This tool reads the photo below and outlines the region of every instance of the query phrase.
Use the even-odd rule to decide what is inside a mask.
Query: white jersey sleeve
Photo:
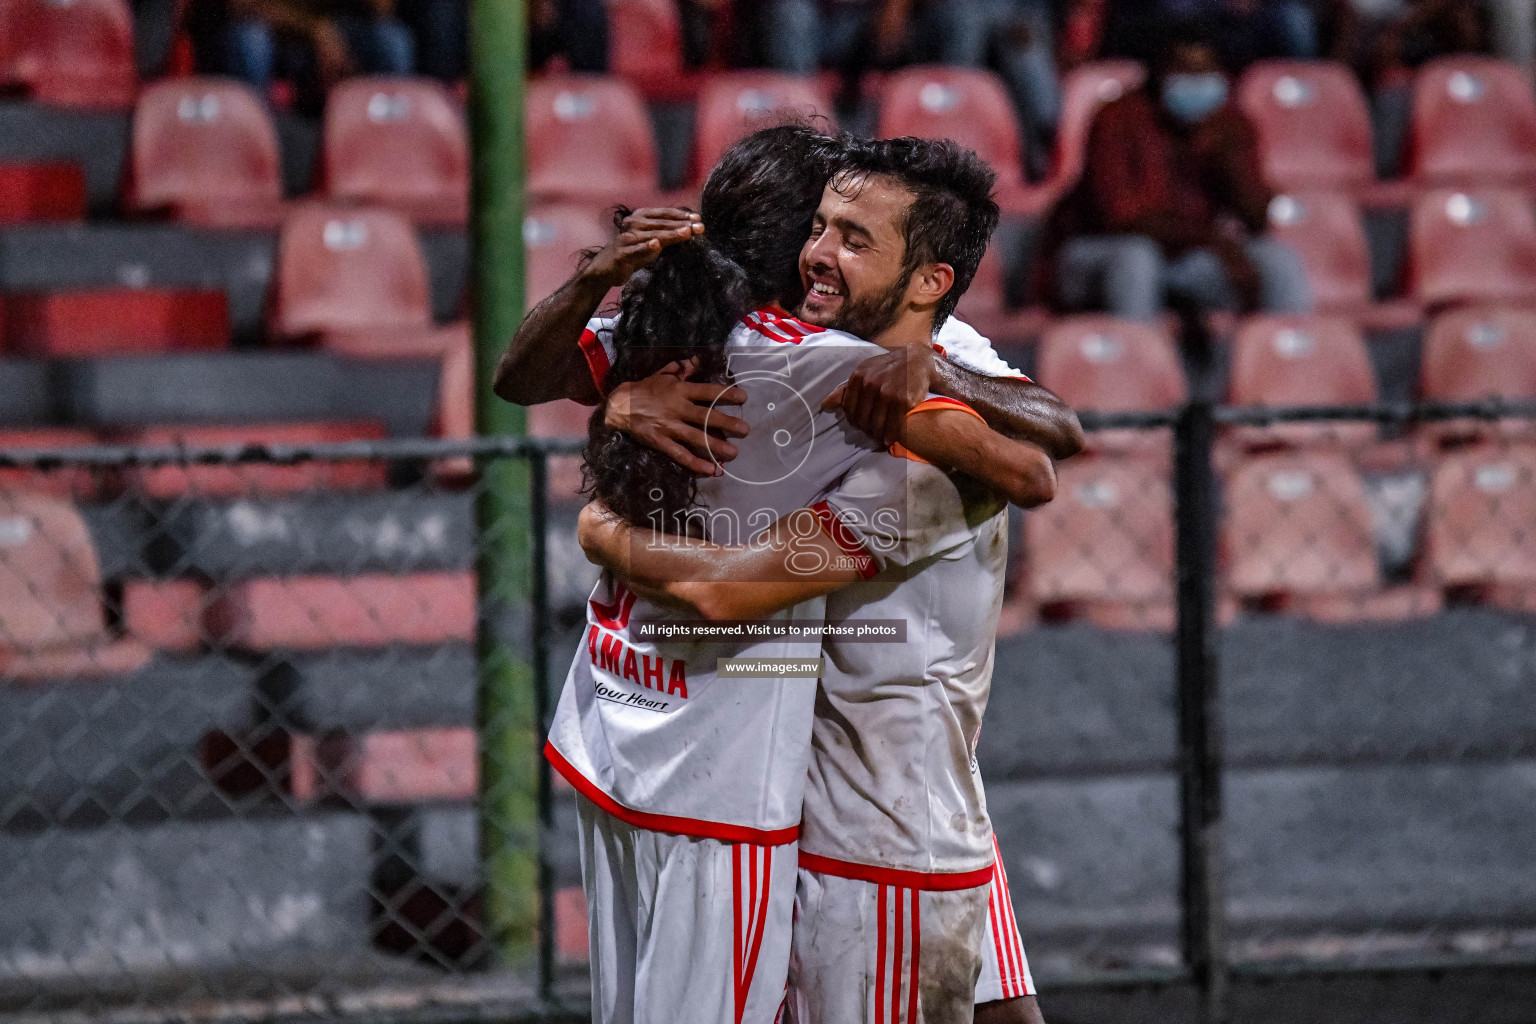
[[[1028,379],[1023,373],[1006,362],[998,355],[988,340],[967,323],[951,315],[940,328],[935,339],[935,347],[951,361],[975,372],[989,376]]]
[[[606,379],[615,359],[616,351],[613,338],[613,329],[618,319],[606,317],[595,317],[589,320],[579,340],[579,346],[584,356],[598,393],[604,396],[608,393]]]

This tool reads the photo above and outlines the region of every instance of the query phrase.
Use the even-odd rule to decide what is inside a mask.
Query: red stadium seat
[[[125,203],[128,210],[143,214],[165,214],[204,226],[271,229],[281,223],[284,213],[278,140],[275,129],[263,103],[250,89],[235,80],[196,77],[163,81],[147,88],[140,98],[133,119]]]
[[[1250,66],[1237,85],[1236,102],[1259,132],[1263,173],[1273,188],[1292,190],[1336,189],[1353,190],[1370,184],[1374,178],[1373,138],[1368,106],[1357,77],[1343,64],[1319,62],[1262,61]]]
[[[265,463],[210,465],[165,465],[129,468],[125,473],[128,489],[152,498],[195,497],[234,497],[290,493],[313,490],[367,490],[384,486],[387,468],[377,461],[301,461],[288,466]],[[231,426],[178,426],[154,427],[126,432],[118,439],[126,443],[156,446],[214,447],[238,449],[250,445],[304,445],[333,442],[379,440],[385,436],[382,426],[376,423],[287,423]]]
[[[610,45],[609,66],[611,73],[627,82],[651,101],[672,102],[692,100],[698,91],[702,77],[685,67],[681,25],[676,4],[671,0],[606,0]]]
[[[1341,192],[1299,192],[1277,196],[1270,202],[1268,219],[1271,235],[1290,244],[1297,251],[1306,267],[1318,312],[1343,314],[1359,322],[1364,329],[1411,327],[1419,322],[1419,308],[1410,301],[1375,302],[1373,298],[1369,248],[1360,211],[1354,200]]]
[[[1381,581],[1373,522],[1361,478],[1345,456],[1338,452],[1265,454],[1243,461],[1229,475],[1225,490],[1226,515],[1221,536],[1226,585],[1233,594],[1249,599],[1317,595],[1365,596],[1380,589]]]
[[[1228,401],[1231,405],[1285,407],[1332,405],[1374,405],[1378,396],[1374,373],[1364,341],[1354,324],[1341,318],[1317,316],[1256,316],[1244,323],[1232,343]],[[1228,436],[1236,443],[1249,449],[1268,446],[1309,447],[1336,445],[1358,447],[1378,439],[1377,428],[1370,422],[1340,423],[1286,423],[1265,427],[1234,427]]]
[[[78,164],[67,162],[7,162],[0,163],[0,224],[34,221],[70,221],[83,219],[86,212],[86,192],[83,172]]]
[[[1173,496],[1166,470],[1144,459],[1107,456],[1075,459],[1059,465],[1057,499],[1025,517],[1024,526],[1031,596],[1041,604],[1084,604],[1088,612],[1119,613],[1118,620],[1135,622],[1138,611],[1145,620],[1164,622],[1172,608],[1174,571]]]
[[[829,130],[834,127],[831,100],[815,80],[764,71],[741,71],[717,74],[710,77],[700,92],[695,123],[693,180],[700,185],[728,147],[750,132],[788,117],[823,117]]]
[[[274,339],[300,340],[314,338],[328,332],[421,331],[431,327],[430,289],[426,262],[411,224],[398,214],[383,210],[348,209],[316,204],[299,207],[283,225],[269,293],[267,330]]]
[[[210,597],[209,586],[196,579],[165,580],[129,580],[124,583],[122,598],[122,620],[126,633],[157,650],[184,653],[197,650],[204,644],[203,615]]]
[[[1454,56],[1431,61],[1420,70],[1414,84],[1409,143],[1410,174],[1422,182],[1447,186],[1477,184],[1529,187],[1536,184],[1536,99],[1527,70],[1493,59],[1470,56]]]
[[[1006,211],[1035,205],[1027,193],[1021,155],[1020,137],[1013,106],[1002,80],[990,71],[932,65],[906,69],[890,75],[880,107],[876,133],[881,139],[908,136],[950,139],[978,153],[998,174],[998,199]]]
[[[46,469],[34,468],[0,468],[0,492],[22,491],[85,500],[97,497],[101,489],[101,473],[89,467],[76,465]],[[83,447],[98,443],[96,436],[88,431],[71,428],[44,427],[27,429],[0,429],[0,451],[13,451],[27,449],[58,449]]]
[[[1420,196],[1413,206],[1410,223],[1409,272],[1411,294],[1425,306],[1478,302],[1521,305],[1536,302],[1536,215],[1526,194],[1503,190],[1454,191],[1432,190]]]
[[[459,226],[467,221],[469,188],[469,142],[463,114],[445,87],[430,79],[358,78],[342,82],[332,90],[327,100],[323,132],[322,173],[325,194],[331,199],[377,204],[394,209],[419,223]]]
[[[525,98],[527,121],[527,191],[540,199],[563,199],[596,203],[622,202],[640,207],[659,190],[656,149],[649,118],[641,99],[628,84],[612,78],[570,75],[529,81]]]
[[[613,230],[597,209],[560,203],[533,207],[525,216],[523,235],[527,254],[526,275],[526,304],[530,308],[554,292],[575,272],[580,253],[584,250],[605,245],[613,237]]]
[[[1536,448],[1528,445],[1479,445],[1445,454],[1434,470],[1425,514],[1424,551],[1421,575],[1426,582],[1448,587],[1493,584],[1529,587],[1536,584],[1536,473]]]
[[[990,245],[987,250],[968,289],[958,302],[957,315],[994,343],[1004,345],[1025,343],[1037,335],[1046,322],[1046,314],[1037,309],[1014,310],[1008,306],[1005,270],[998,245]]]
[[[1426,334],[1421,365],[1420,392],[1425,401],[1464,402],[1492,398],[1519,400],[1536,399],[1536,311],[1491,308],[1470,308],[1449,312],[1434,320]],[[1420,424],[1417,432],[1433,448],[1450,441],[1530,434],[1536,427],[1530,420],[1510,419],[1497,424],[1471,420]]]
[[[13,293],[4,297],[8,344],[13,352],[44,357],[79,357],[134,353],[219,350],[229,346],[230,328],[225,292],[209,290],[107,289],[93,291],[42,293]]]
[[[117,109],[131,107],[137,90],[132,14],[125,0],[6,0],[0,7],[0,84],[24,88],[35,101],[62,106]]]
[[[368,803],[412,803],[474,799],[478,783],[478,740],[472,727],[368,733],[363,735],[293,736],[290,757],[290,783],[293,797],[303,802],[331,795]]]
[[[54,497],[16,492],[0,492],[0,675],[20,681],[76,676],[126,673],[137,668],[149,658],[148,648],[133,640],[114,640],[109,632],[102,603],[100,567],[84,521],[71,502]]]
[[[211,637],[228,646],[249,651],[316,650],[338,646],[377,647],[398,644],[433,644],[474,640],[476,624],[476,590],[474,574],[441,572],[399,576],[377,574],[340,578],[314,576],[244,580],[225,587],[211,602],[203,619]]]
[[[435,437],[462,439],[474,436],[474,355],[470,329],[466,322],[440,328],[409,331],[377,331],[347,332],[327,334],[323,340],[323,347],[340,354],[367,359],[396,359],[437,361],[440,365],[437,413],[433,429]]]
[[[1066,317],[1052,325],[1040,338],[1035,372],[1036,380],[1076,409],[1098,412],[1165,410],[1184,403],[1188,393],[1180,356],[1164,327],[1098,315]],[[1170,450],[1166,433],[1151,431],[1114,430],[1090,432],[1087,439],[1091,449],[1163,456]]]
[[[1062,110],[1057,133],[1055,165],[1049,186],[1057,193],[1064,193],[1076,183],[1083,170],[1084,154],[1094,118],[1102,107],[1142,85],[1146,73],[1139,63],[1125,59],[1082,64],[1069,72],[1062,78]]]

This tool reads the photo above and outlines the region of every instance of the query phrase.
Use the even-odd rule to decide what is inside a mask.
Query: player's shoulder
[[[730,343],[742,347],[756,346],[793,345],[797,347],[818,347],[828,345],[867,346],[872,344],[845,332],[808,323],[772,306],[752,312],[741,318],[731,335]]]
[[[934,338],[934,344],[937,350],[950,361],[974,372],[997,377],[1028,378],[998,355],[990,340],[969,324],[951,314],[944,321]]]

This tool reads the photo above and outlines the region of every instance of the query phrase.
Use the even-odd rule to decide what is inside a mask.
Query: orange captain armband
[[[913,407],[906,415],[909,417],[922,412],[933,411],[961,411],[966,412],[985,423],[985,418],[964,402],[944,396],[931,396]],[[916,454],[898,442],[890,446],[888,450],[891,455],[904,458],[918,463],[929,464],[927,460]]]

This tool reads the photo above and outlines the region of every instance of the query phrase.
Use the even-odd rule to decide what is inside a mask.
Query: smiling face
[[[796,315],[810,323],[840,330],[873,341],[900,317],[912,276],[904,266],[906,250],[904,222],[913,200],[912,193],[893,180],[878,176],[852,178],[841,176],[828,183],[800,258],[800,274],[808,292]]]

